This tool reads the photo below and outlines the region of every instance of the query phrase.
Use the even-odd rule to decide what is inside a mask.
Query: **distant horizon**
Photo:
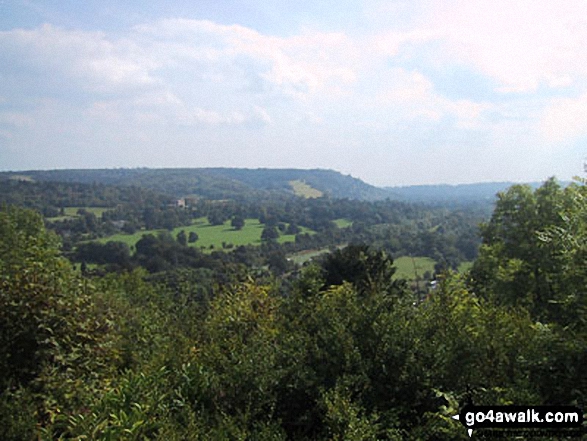
[[[252,0],[150,2],[102,0],[44,2],[40,0],[0,1],[0,167],[13,170],[133,167],[203,167],[332,168],[377,186],[539,181],[555,175],[563,181],[582,174],[582,163],[587,151],[587,1],[552,2],[545,0],[476,0],[470,3],[456,0],[333,0],[280,3]]]

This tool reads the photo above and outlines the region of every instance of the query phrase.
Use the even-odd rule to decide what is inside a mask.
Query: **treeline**
[[[58,237],[46,230],[39,214],[14,207],[0,212],[0,426],[4,439],[122,439],[201,440],[248,439],[299,440],[334,439],[345,440],[470,439],[462,426],[451,418],[465,402],[480,405],[572,405],[586,409],[587,301],[584,290],[587,285],[587,188],[582,181],[563,189],[553,180],[536,191],[519,185],[500,195],[492,217],[482,228],[483,244],[470,276],[461,277],[449,272],[439,279],[439,288],[422,301],[400,280],[395,280],[392,258],[384,251],[361,245],[341,249],[285,280],[258,274],[244,266],[226,268],[226,279],[220,281],[209,268],[175,270],[149,274],[142,269],[85,278],[60,255]],[[536,439],[561,439],[560,434],[539,432]]]
[[[175,202],[172,197],[143,188],[134,186],[122,187],[111,186],[97,183],[63,182],[33,182],[11,179],[0,179],[0,204],[16,205],[37,210],[47,217],[54,217],[59,216],[62,209],[66,207],[99,207],[112,208],[122,205],[126,206],[131,205],[161,207]]]

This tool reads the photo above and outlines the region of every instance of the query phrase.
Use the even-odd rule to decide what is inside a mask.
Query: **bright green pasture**
[[[471,261],[464,261],[459,264],[458,269],[459,273],[464,273],[468,271],[472,268],[473,264],[473,262]]]
[[[78,216],[77,211],[82,208],[88,212],[92,213],[99,218],[106,211],[110,210],[112,208],[104,207],[64,207],[64,215],[48,218],[49,221],[60,221],[77,217]]]
[[[222,248],[222,242],[236,246],[260,243],[260,239],[263,229],[263,225],[256,219],[246,219],[245,224],[241,230],[235,230],[230,224],[230,220],[221,225],[210,225],[204,217],[196,220],[194,224],[186,227],[179,227],[173,230],[172,235],[176,236],[179,231],[184,230],[188,236],[191,231],[195,232],[199,237],[198,241],[189,246],[205,247],[208,248],[212,245],[215,249]]]
[[[336,219],[333,221],[338,228],[346,228],[352,226],[353,222],[347,219],[341,218],[340,219]]]
[[[414,280],[416,277],[416,272],[421,279],[427,270],[432,274],[434,271],[434,266],[436,263],[433,259],[426,257],[415,257],[403,256],[393,260],[396,268],[395,278],[401,278],[409,280]]]
[[[196,242],[187,245],[210,249],[210,245],[215,249],[222,249],[222,243],[234,245],[232,246],[251,245],[249,244],[257,245],[261,244],[261,236],[264,226],[256,219],[246,219],[245,224],[241,230],[235,230],[230,224],[230,220],[221,225],[212,225],[207,222],[206,218],[200,218],[195,220],[192,225],[178,227],[169,233],[174,237],[183,229],[188,237],[190,232],[195,232],[199,238]],[[142,230],[132,234],[118,234],[100,239],[100,242],[117,241],[123,242],[133,247],[140,238],[146,234],[152,234],[157,235],[159,232],[167,230]],[[295,235],[281,235],[278,240],[279,243],[291,242],[295,241]],[[315,233],[311,230],[300,226],[301,233]]]
[[[432,275],[434,272],[434,267],[436,263],[433,259],[426,257],[414,257],[412,262],[412,258],[408,256],[402,256],[394,260],[394,265],[397,269],[394,277],[399,278],[403,278],[409,280],[415,280],[415,275],[414,262],[419,277],[422,278],[425,272],[429,270]],[[473,262],[469,261],[464,261],[458,267],[458,273],[464,273],[472,268]]]
[[[77,216],[77,212],[79,209],[83,209],[87,211],[88,212],[93,213],[96,217],[100,217],[104,212],[109,210],[112,208],[104,207],[65,207],[64,210],[66,216],[74,217]]]

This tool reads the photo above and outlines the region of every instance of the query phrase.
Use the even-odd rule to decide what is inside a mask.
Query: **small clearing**
[[[323,196],[322,192],[312,187],[303,181],[301,180],[293,180],[289,182],[295,195],[300,196],[306,198],[318,198]]]

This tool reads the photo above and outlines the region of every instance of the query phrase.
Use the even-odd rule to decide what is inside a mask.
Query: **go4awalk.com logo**
[[[554,432],[563,431],[567,434],[583,434],[583,414],[580,409],[570,406],[481,406],[467,405],[461,409],[460,413],[452,418],[461,422],[467,430],[471,438],[474,429],[496,429],[517,431],[526,429],[531,430],[542,429]]]

